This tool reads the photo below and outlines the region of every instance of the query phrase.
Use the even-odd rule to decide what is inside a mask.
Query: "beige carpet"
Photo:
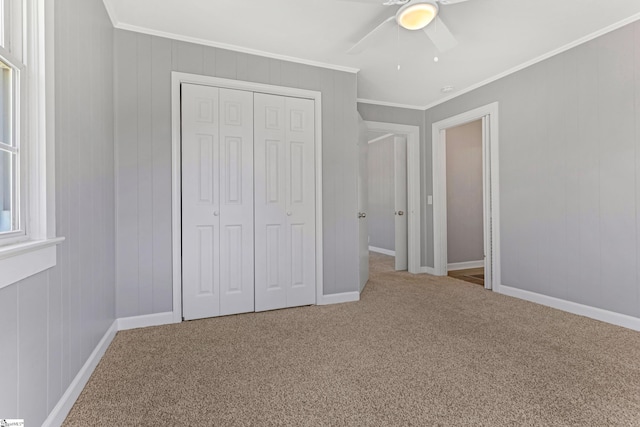
[[[315,306],[194,321],[174,325],[119,332],[69,415],[65,426],[150,425],[208,426],[265,425],[317,426],[466,425],[505,426],[539,425],[616,426],[640,425],[640,333],[492,293],[478,286],[447,277],[439,278],[392,272],[390,258],[372,254],[372,275],[360,302],[320,307]]]

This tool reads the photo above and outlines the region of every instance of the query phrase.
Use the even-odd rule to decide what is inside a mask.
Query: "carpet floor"
[[[494,293],[473,284],[451,278],[393,272],[391,258],[372,253],[371,278],[359,302],[237,315],[121,332],[117,334],[67,418],[64,426],[144,425],[231,426],[288,425],[294,426],[343,425],[364,426],[429,425],[522,426],[532,425],[577,426],[640,426],[640,333]]]

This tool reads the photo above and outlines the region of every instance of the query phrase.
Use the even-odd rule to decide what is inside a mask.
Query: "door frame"
[[[408,217],[407,221],[408,225],[408,272],[415,274],[422,273],[426,271],[421,265],[421,253],[420,238],[421,226],[420,217],[421,213],[420,180],[420,131],[419,126],[404,125],[393,123],[369,121],[365,121],[368,130],[373,131],[391,133],[405,136],[407,140],[407,202],[408,206],[407,213]]]
[[[485,288],[499,291],[500,281],[500,233],[499,188],[499,108],[498,101],[457,115],[432,123],[433,198],[434,258],[434,274],[438,276],[446,276],[448,272],[447,263],[447,210],[446,187],[446,130],[461,125],[477,120],[482,119],[483,123],[482,136],[483,187],[483,224],[485,255],[485,269],[489,274],[488,280],[485,280]],[[487,265],[491,266],[490,270],[486,270]]]
[[[322,116],[321,92],[301,89],[207,76],[173,71],[171,74],[172,138],[172,262],[173,272],[172,276],[173,294],[173,323],[182,323],[182,238],[181,215],[181,96],[180,86],[184,83],[263,93],[291,97],[310,99],[314,101],[315,121],[315,187],[316,191],[315,210],[316,296],[315,304],[323,304],[323,266],[322,187]]]

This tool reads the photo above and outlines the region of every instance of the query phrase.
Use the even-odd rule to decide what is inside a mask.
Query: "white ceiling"
[[[460,44],[446,53],[438,53],[423,31],[411,32],[390,24],[373,38],[373,46],[358,55],[349,55],[345,53],[359,38],[388,16],[393,15],[397,7],[381,6],[381,0],[283,0],[104,0],[116,26],[154,33],[169,33],[214,44],[225,44],[270,54],[358,69],[358,98],[418,106],[429,105],[585,38],[610,26],[640,18],[640,0],[470,0],[463,3],[441,6],[441,16]],[[442,86],[455,86],[455,91],[449,95],[441,92]],[[433,56],[439,56],[439,61],[434,63]]]

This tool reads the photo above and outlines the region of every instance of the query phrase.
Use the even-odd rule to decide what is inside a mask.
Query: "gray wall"
[[[369,144],[368,159],[368,184],[369,208],[367,214],[369,238],[369,246],[395,251],[395,225],[394,210],[395,206],[394,145],[394,135]]]
[[[324,293],[329,294],[358,290],[357,202],[356,189],[358,165],[356,103],[356,75],[324,69],[120,30],[115,30],[116,173],[117,223],[117,316],[122,317],[172,311],[171,232],[171,122],[170,85],[171,71],[176,71],[313,90],[322,91],[324,264]]]
[[[482,138],[482,120],[475,121],[446,130],[446,180],[447,202],[447,263],[455,263],[484,260],[483,211]]]
[[[426,112],[428,128],[434,122],[495,101],[499,101],[500,119],[500,191],[502,284],[509,286],[637,317],[640,313],[640,209],[640,94],[640,22],[636,22],[431,109]],[[431,139],[429,134],[426,149],[431,150]]]
[[[431,164],[431,149],[424,150],[425,144],[426,129],[431,129],[425,127],[425,115],[424,111],[419,110],[381,106],[372,104],[358,103],[357,108],[364,120],[417,126],[419,127],[420,137],[420,149],[421,165]],[[433,219],[431,206],[426,205],[427,195],[431,194],[432,182],[431,168],[421,167],[420,175],[421,183],[421,235],[420,239],[421,243],[421,266],[433,266],[433,245],[432,241],[428,244],[428,236],[433,236]]]
[[[0,290],[0,341],[2,345],[0,356],[1,387],[0,392],[0,415],[7,418],[25,418],[25,425],[34,426],[41,425],[112,323],[115,317],[114,236],[113,94],[112,75],[113,30],[101,0],[58,0],[55,5],[56,93],[56,217],[57,235],[66,237],[66,241],[58,247],[57,267]]]

